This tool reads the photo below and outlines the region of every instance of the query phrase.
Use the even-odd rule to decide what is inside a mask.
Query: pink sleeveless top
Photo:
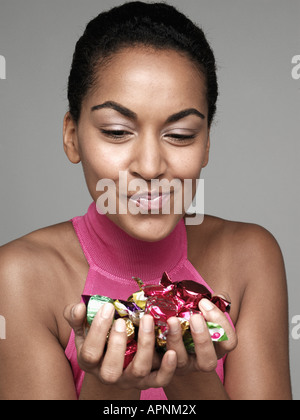
[[[89,271],[82,294],[89,295],[97,294],[125,300],[138,289],[136,282],[131,278],[135,276],[140,277],[145,284],[158,284],[164,271],[168,273],[173,282],[187,279],[196,281],[206,286],[212,292],[211,288],[207,285],[198,272],[187,259],[187,241],[185,225],[183,219],[179,222],[171,234],[163,240],[156,242],[147,242],[133,238],[117,226],[106,215],[100,215],[97,211],[95,203],[91,203],[86,215],[73,218],[72,222],[89,266]],[[79,397],[84,376],[84,372],[78,366],[73,329],[65,351],[66,356],[71,364],[77,396]],[[152,388],[141,392],[141,400],[166,400],[167,398],[162,388],[156,389]],[[223,367],[225,359],[219,360],[216,371],[222,382],[224,378]]]

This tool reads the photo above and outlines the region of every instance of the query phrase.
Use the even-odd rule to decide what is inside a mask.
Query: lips
[[[142,209],[149,211],[152,210],[158,210],[162,209],[163,205],[170,197],[170,192],[166,193],[159,192],[155,191],[150,192],[146,191],[148,192],[143,192],[137,193],[131,196],[128,196],[129,199],[133,201],[136,205]]]

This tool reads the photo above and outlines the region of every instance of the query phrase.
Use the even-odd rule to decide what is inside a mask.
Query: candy
[[[137,306],[143,310],[145,310],[146,302],[147,304],[147,299],[145,295],[143,290],[142,290],[132,294],[128,299],[129,302],[134,302]]]
[[[132,361],[137,350],[137,344],[135,340],[133,340],[129,343],[127,344],[127,348],[126,348],[124,360],[123,369],[127,369],[126,368],[130,363]]]
[[[115,318],[119,317],[117,316],[124,317],[128,317],[132,321],[135,326],[139,326],[139,323],[141,318],[144,314],[144,310],[139,307],[136,303],[127,301],[119,300],[115,300],[113,303],[116,310]]]
[[[97,295],[91,296],[83,296],[83,300],[87,306],[87,325],[91,324],[97,312],[104,303],[109,302],[113,304],[115,308],[114,320],[121,317],[126,321],[127,345],[124,362],[124,368],[126,368],[133,358],[137,348],[137,342],[138,328],[141,317],[145,314],[149,314],[153,317],[155,326],[156,348],[165,352],[168,332],[168,325],[167,320],[171,317],[177,317],[180,322],[183,340],[186,349],[188,353],[195,353],[195,347],[189,325],[190,318],[194,314],[201,313],[199,309],[199,303],[204,297],[213,303],[223,312],[229,312],[231,303],[217,296],[213,297],[210,291],[203,285],[191,280],[184,280],[173,283],[166,272],[162,275],[161,282],[157,285],[144,285],[141,279],[134,278],[139,286],[139,290],[131,295],[127,301],[109,298],[109,297]],[[221,326],[210,322],[206,322],[212,341],[217,342],[228,340],[226,333]]]
[[[132,322],[129,318],[125,318],[126,327],[127,341],[128,342],[132,341],[135,337],[135,328]]]
[[[101,307],[106,303],[111,303],[115,302],[111,298],[104,296],[97,295],[93,295],[87,300],[88,296],[85,296],[85,300],[87,301],[87,322],[90,326],[95,316]]]

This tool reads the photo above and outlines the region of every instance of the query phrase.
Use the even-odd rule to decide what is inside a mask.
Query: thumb
[[[76,347],[80,345],[80,343],[84,341],[85,333],[85,325],[86,311],[86,307],[84,303],[80,303],[78,304],[71,304],[67,306],[64,310],[64,316],[66,320],[74,331],[75,335]]]

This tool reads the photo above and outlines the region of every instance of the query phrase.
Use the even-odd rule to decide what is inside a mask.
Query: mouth
[[[150,211],[158,211],[162,209],[166,202],[167,203],[170,198],[171,193],[169,192],[162,192],[154,191],[150,192],[146,191],[148,192],[140,192],[130,196],[128,196],[128,199],[133,202],[136,206],[141,208],[141,210]]]

